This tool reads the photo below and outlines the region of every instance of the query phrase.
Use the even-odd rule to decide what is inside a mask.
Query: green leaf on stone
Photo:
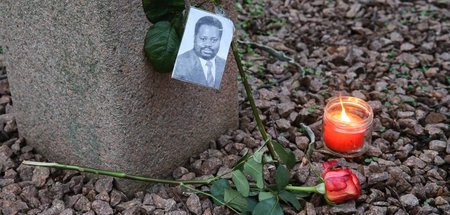
[[[143,5],[144,11],[149,21],[153,23],[157,23],[157,22],[166,20],[171,20],[176,14],[180,14],[185,8],[184,0],[143,0]]]
[[[280,191],[284,190],[285,187],[289,184],[290,180],[289,173],[287,169],[283,165],[279,165],[276,171],[275,180],[277,186],[277,190]]]
[[[263,171],[262,168],[263,167],[261,163],[259,163],[253,159],[249,159],[244,165],[244,172],[251,176],[256,183],[256,186],[261,189],[265,188],[264,187]]]
[[[286,164],[286,165],[290,170],[295,164],[295,156],[292,151],[288,150],[290,149],[285,149],[281,144],[275,141],[272,141],[273,146],[275,151],[279,157],[282,163]]]
[[[299,210],[301,207],[301,206],[295,194],[291,193],[287,191],[284,190],[279,193],[279,197],[285,202],[292,205],[295,209]]]
[[[275,196],[270,192],[260,192],[258,196],[258,200],[261,201],[272,198]]]
[[[248,206],[248,204],[247,199],[243,196],[237,191],[229,188],[226,188],[224,192],[224,196],[225,204],[240,211],[245,211],[245,210]]]
[[[223,203],[218,202],[215,198],[214,201],[217,205],[222,205],[225,200],[224,199],[225,188],[226,189],[231,187],[226,179],[219,179],[213,183],[210,189],[211,194],[216,198],[222,202]]]
[[[258,203],[255,207],[252,213],[252,215],[282,215],[284,214],[282,208],[281,208],[279,203],[276,198],[271,198],[267,199]]]
[[[147,33],[145,40],[144,51],[146,56],[154,68],[159,72],[171,72],[173,68],[177,54],[179,48],[180,40],[175,30],[169,22],[163,21],[164,22],[159,22],[150,27]]]
[[[236,170],[232,172],[232,180],[236,187],[236,188],[244,197],[248,197],[249,195],[250,188],[249,183],[245,175],[239,170]]]

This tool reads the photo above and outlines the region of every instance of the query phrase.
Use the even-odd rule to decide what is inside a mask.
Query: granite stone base
[[[221,87],[219,91],[171,79],[170,74],[162,74],[155,72],[145,59],[143,51],[144,39],[147,29],[151,24],[147,21],[142,8],[142,0],[112,0],[76,1],[44,0],[39,1],[7,0],[2,2],[1,10],[3,14],[0,38],[5,41],[7,68],[18,127],[20,135],[41,154],[51,161],[121,171],[131,174],[159,177],[169,175],[174,168],[186,162],[188,158],[206,149],[210,143],[229,129],[236,128],[238,123],[237,81],[237,69],[230,53]],[[119,185],[127,192],[141,188],[145,184],[120,181]],[[227,9],[234,8],[234,1],[224,1]]]

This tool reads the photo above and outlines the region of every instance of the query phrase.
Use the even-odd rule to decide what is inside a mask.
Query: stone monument
[[[0,6],[3,14],[0,38],[5,41],[7,68],[18,126],[19,134],[40,153],[51,161],[121,171],[131,174],[158,177],[169,175],[174,168],[186,162],[188,158],[206,149],[211,141],[216,139],[228,129],[236,128],[238,123],[237,80],[237,68],[230,53],[220,91],[171,79],[170,74],[162,74],[155,72],[145,59],[143,49],[145,34],[151,24],[147,20],[142,7],[142,0],[123,1],[119,0],[68,1],[52,0],[33,1],[19,0],[7,0]],[[128,192],[144,186],[130,181],[120,181],[119,187]],[[224,2],[225,8],[232,12],[230,16],[235,17],[233,1]]]

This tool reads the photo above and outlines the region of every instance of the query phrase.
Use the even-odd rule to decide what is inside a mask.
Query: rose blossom
[[[325,198],[329,201],[335,203],[341,203],[348,200],[355,199],[359,197],[361,193],[360,189],[361,189],[360,183],[357,177],[350,169],[346,168],[333,168],[338,162],[335,160],[330,160],[332,161],[322,163],[324,170],[322,174],[323,179],[325,184]]]

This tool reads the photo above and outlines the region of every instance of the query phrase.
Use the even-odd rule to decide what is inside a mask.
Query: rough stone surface
[[[81,2],[77,1],[64,2],[55,0],[35,1],[6,1],[2,7],[2,28],[0,38],[5,38],[8,49],[6,53],[8,73],[17,121],[17,126],[22,136],[39,152],[55,161],[92,167],[118,170],[133,174],[152,176],[161,176],[185,162],[191,155],[199,153],[208,147],[208,142],[217,138],[227,130],[237,127],[238,114],[236,70],[233,57],[229,56],[221,87],[219,91],[170,79],[170,74],[163,74],[155,72],[145,58],[142,50],[147,29],[151,24],[146,20],[141,0],[125,1],[111,1],[105,0]],[[225,2],[225,9],[234,8],[234,2]],[[132,182],[121,181],[121,186]],[[138,188],[144,184],[132,183]],[[231,9],[231,17],[237,17]],[[131,185],[125,189],[134,190]]]
[[[429,148],[436,151],[445,151],[446,147],[447,147],[447,143],[444,141],[436,140],[432,140],[429,144]]]
[[[113,184],[113,178],[111,177],[107,177],[100,179],[96,181],[95,186],[95,190],[100,193],[105,192],[110,192],[112,190]]]
[[[349,201],[344,203],[343,203],[338,206],[340,207],[335,207],[331,208],[331,212],[335,213],[336,214],[349,214],[354,213],[356,212],[355,201]]]
[[[419,203],[419,201],[415,195],[411,194],[408,194],[404,195],[400,197],[400,201],[404,206],[409,208],[412,207],[417,206]]]
[[[103,201],[99,200],[95,200],[92,204],[92,208],[96,213],[97,214],[102,215],[106,215],[113,214],[113,210],[109,204],[108,202]]]
[[[197,215],[202,213],[201,203],[199,197],[195,194],[191,194],[193,195],[190,195],[186,202],[186,204],[189,210],[190,211],[194,214],[198,214]]]

